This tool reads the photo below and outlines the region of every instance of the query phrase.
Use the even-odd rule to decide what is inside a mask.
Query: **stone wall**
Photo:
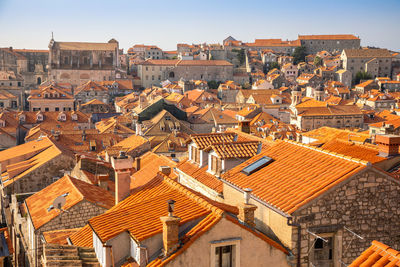
[[[35,192],[39,191],[54,182],[53,179],[55,176],[60,178],[65,174],[60,170],[70,171],[73,167],[75,162],[73,158],[66,155],[62,154],[49,161],[44,164],[23,177],[17,180],[12,184],[8,185],[5,189],[6,194],[9,195],[12,193],[20,193]]]
[[[301,209],[295,212],[295,221],[299,221],[301,225],[301,254],[302,266],[308,266],[309,259],[312,254],[307,255],[314,240],[313,236],[306,232],[307,229],[314,233],[321,235],[330,233],[334,235],[334,242],[335,246],[333,255],[347,264],[349,264],[365,250],[370,246],[372,240],[377,240],[397,250],[400,249],[400,236],[399,232],[400,224],[400,183],[393,178],[372,168],[369,168],[344,183],[344,184],[325,194],[320,198],[313,201],[303,209]],[[292,235],[293,245],[293,253],[297,254],[297,228],[294,226]],[[344,229],[344,225],[365,239],[361,240],[355,237],[348,231]],[[334,266],[340,266],[338,260]]]
[[[331,53],[335,51],[339,51],[339,52],[345,49],[358,49],[360,46],[360,39],[340,40],[334,39],[328,40],[324,40],[320,39],[322,40],[301,40],[301,45],[305,47],[306,49],[306,53],[309,54],[314,54],[318,52],[323,50],[327,51]]]

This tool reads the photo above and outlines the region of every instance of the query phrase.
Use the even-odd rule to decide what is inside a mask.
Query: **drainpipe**
[[[111,259],[112,267],[115,267],[114,261],[113,254],[112,246],[110,245],[105,245],[103,246],[110,249],[110,255]]]
[[[294,222],[292,217],[288,217],[287,220],[287,225],[289,226],[293,226],[297,227],[298,232],[297,245],[297,262],[296,266],[298,267],[302,266],[300,265],[301,255],[301,225],[299,223],[295,222]]]

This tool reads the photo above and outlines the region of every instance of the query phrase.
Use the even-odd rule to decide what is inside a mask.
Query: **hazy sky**
[[[256,38],[271,38],[296,39],[298,34],[354,34],[360,37],[363,45],[378,46],[400,51],[400,0],[332,0],[328,1],[316,0],[253,0],[210,0],[194,1],[172,0],[147,0],[143,1],[129,0],[0,0],[0,47],[29,48],[46,49],[53,30],[55,41],[75,41],[106,42],[113,37],[120,42],[120,47],[127,49],[134,44],[154,44],[165,50],[176,50],[176,43],[216,43],[231,35],[238,40],[252,41]]]

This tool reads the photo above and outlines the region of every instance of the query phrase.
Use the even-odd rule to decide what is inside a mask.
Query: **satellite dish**
[[[62,208],[65,204],[66,202],[66,198],[63,196],[59,196],[54,200],[53,205],[54,209],[57,209],[62,210]]]

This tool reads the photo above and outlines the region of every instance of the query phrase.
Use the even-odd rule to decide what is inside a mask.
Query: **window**
[[[211,171],[216,174],[220,174],[222,170],[222,163],[221,159],[215,156],[211,156]]]
[[[273,162],[273,159],[269,157],[265,156],[263,156],[263,157],[256,161],[246,167],[242,169],[242,172],[246,174],[247,175],[249,175],[257,171]]]
[[[315,240],[313,248],[313,251],[311,261],[314,266],[330,266],[333,262],[333,235],[332,235],[328,237],[323,237],[327,242],[319,238]]]
[[[234,245],[229,245],[225,246],[215,247],[215,267],[232,267],[233,265],[233,257]]]
[[[46,106],[45,111],[49,111],[49,108],[47,107]]]

